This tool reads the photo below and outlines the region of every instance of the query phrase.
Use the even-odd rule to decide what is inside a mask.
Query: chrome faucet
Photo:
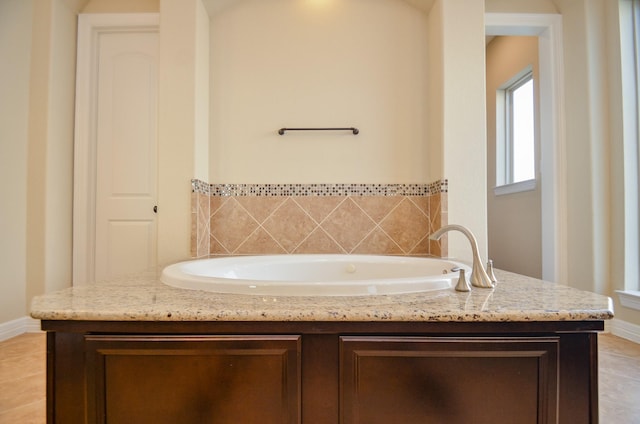
[[[472,269],[470,280],[472,286],[482,288],[493,288],[494,286],[484,267],[480,258],[476,239],[472,232],[465,227],[460,225],[446,225],[436,231],[429,236],[429,240],[439,240],[446,232],[454,230],[461,232],[467,237],[471,245],[473,258]]]

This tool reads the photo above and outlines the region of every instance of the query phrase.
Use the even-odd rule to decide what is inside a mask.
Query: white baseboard
[[[29,332],[41,332],[40,320],[36,320],[30,317],[26,316],[8,322],[0,323],[0,341],[3,341],[24,333]]]
[[[640,343],[640,325],[638,325],[624,321],[615,318],[612,320],[606,322],[605,330],[608,330],[612,334],[619,337],[627,339],[636,343]]]

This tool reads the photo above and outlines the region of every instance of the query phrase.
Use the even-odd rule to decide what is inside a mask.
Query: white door
[[[86,207],[86,218],[74,222],[74,231],[88,231],[78,239],[86,244],[74,243],[74,284],[101,280],[153,268],[156,263],[157,125],[158,28],[129,27],[126,21],[122,21],[122,27],[112,23],[101,30],[99,25],[91,26],[93,42],[81,47],[82,25],[79,29],[79,43],[78,76],[87,91],[88,112],[77,107],[77,120],[86,120],[84,135],[81,122],[76,124],[76,167],[81,171],[76,174],[76,180],[85,177],[89,184],[75,183],[75,203]],[[90,66],[81,65],[81,60],[90,61]],[[89,72],[88,77],[82,74],[81,69]],[[84,47],[89,47],[90,52],[80,51]],[[91,194],[91,186],[96,188]]]

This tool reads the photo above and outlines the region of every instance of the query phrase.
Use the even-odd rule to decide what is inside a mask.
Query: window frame
[[[534,133],[538,124],[535,112],[535,94],[536,84],[532,65],[528,65],[499,87],[496,93],[496,139],[496,184],[493,193],[498,196],[526,191],[535,190],[537,186],[537,155],[536,134],[534,134],[534,177],[526,180],[514,181],[514,135],[513,112],[513,94],[520,88],[531,81],[533,85],[534,99]]]
[[[640,161],[640,0],[620,0],[620,34],[622,81],[622,92],[627,96],[623,100],[623,122],[624,180],[623,184],[624,198],[624,290],[617,290],[621,304],[626,307],[633,309],[640,310]]]

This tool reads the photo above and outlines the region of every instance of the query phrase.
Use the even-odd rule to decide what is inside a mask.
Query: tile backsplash
[[[428,241],[428,235],[447,222],[447,180],[426,184],[211,184],[198,180],[192,180],[192,209],[191,257],[199,257],[259,254],[333,253],[432,256],[446,256],[446,237],[440,242]]]

